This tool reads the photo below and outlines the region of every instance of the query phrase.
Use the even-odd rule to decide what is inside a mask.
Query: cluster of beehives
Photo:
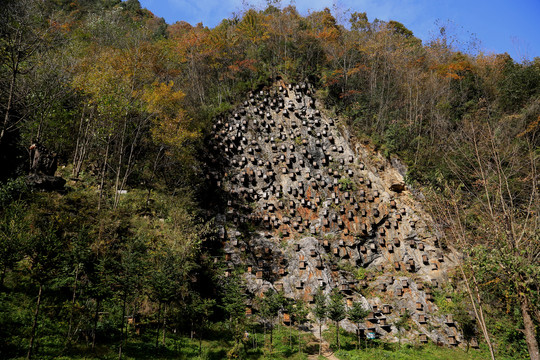
[[[214,182],[226,192],[228,209],[221,233],[228,267],[226,275],[238,267],[244,268],[249,291],[256,295],[271,287],[284,292],[285,296],[310,302],[318,288],[328,292],[337,287],[346,297],[349,305],[354,301],[361,301],[372,311],[364,327],[384,337],[394,336],[396,331],[391,321],[407,308],[420,329],[415,335],[419,341],[427,341],[428,337],[443,343],[457,344],[460,338],[455,327],[441,316],[432,315],[437,309],[433,302],[433,291],[445,277],[446,270],[452,267],[453,254],[440,248],[437,238],[429,230],[429,217],[420,211],[421,207],[401,186],[390,186],[403,180],[393,172],[390,181],[384,167],[373,164],[366,149],[355,151],[341,133],[337,123],[321,111],[309,84],[294,85],[281,83],[268,90],[249,94],[249,100],[229,116],[216,119],[211,146],[226,167],[226,172],[210,174]],[[436,325],[438,330],[428,331],[427,324]],[[253,230],[248,233],[238,231],[246,226]],[[357,268],[363,268],[365,277],[357,274]]]

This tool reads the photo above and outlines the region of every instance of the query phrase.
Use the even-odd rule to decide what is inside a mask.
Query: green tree
[[[93,351],[98,343],[100,332],[100,324],[104,319],[100,318],[100,312],[102,312],[106,303],[112,296],[114,292],[113,281],[115,269],[114,262],[111,252],[107,249],[100,248],[97,252],[92,254],[87,275],[88,283],[86,287],[86,295],[89,300],[89,311],[92,312],[91,319],[91,328],[89,331],[91,339],[91,348]]]
[[[363,304],[359,302],[354,302],[352,307],[351,307],[347,313],[347,316],[350,321],[356,324],[357,330],[356,328],[357,338],[357,349],[359,348],[360,344],[360,326],[369,313],[368,309],[364,309]]]
[[[295,303],[292,307],[291,312],[291,316],[294,321],[297,325],[298,329],[298,340],[299,352],[302,353],[302,338],[301,340],[302,329],[301,327],[308,321],[308,317],[310,310],[306,305],[305,301],[302,298],[301,300],[295,301]]]
[[[151,260],[151,273],[147,280],[150,292],[150,296],[153,301],[157,302],[158,306],[156,334],[155,345],[157,349],[159,346],[159,341],[160,329],[163,333],[163,339],[165,334],[166,313],[165,309],[176,299],[181,298],[180,293],[186,282],[185,266],[189,266],[189,262],[180,260],[173,249],[158,248],[153,253]]]
[[[294,313],[296,305],[296,301],[293,299],[287,299],[284,306],[284,311],[289,314],[290,318],[289,325],[289,346],[292,350],[293,349],[292,340],[292,333],[294,317]]]
[[[93,239],[87,226],[81,228],[77,234],[72,238],[71,243],[64,268],[64,273],[59,275],[59,280],[64,286],[71,287],[71,298],[67,301],[69,312],[68,328],[66,333],[65,342],[65,347],[68,348],[71,344],[75,332],[73,328],[76,321],[76,311],[81,308],[79,300],[82,290],[85,290],[85,281],[80,280],[88,277],[91,266],[89,263],[93,260],[91,254],[90,246]],[[76,218],[77,226],[84,220]],[[81,290],[81,284],[83,288]]]
[[[0,19],[0,55],[1,75],[0,80],[3,84],[1,93],[3,104],[3,118],[0,122],[0,145],[7,134],[16,131],[18,125],[27,117],[28,113],[24,102],[29,88],[21,89],[20,79],[32,69],[32,60],[46,44],[47,36],[51,28],[46,26],[47,22],[43,10],[41,1],[31,0],[22,0],[20,1],[3,1]],[[8,93],[3,93],[5,88]]]
[[[221,306],[228,317],[228,325],[236,344],[238,345],[243,337],[246,320],[246,295],[244,291],[243,280],[237,275],[236,275],[226,278],[221,290],[221,300],[222,298]]]
[[[30,331],[27,355],[27,359],[31,359],[34,355],[35,345],[41,312],[41,306],[43,299],[43,288],[48,285],[57,275],[63,264],[65,254],[64,250],[66,247],[65,239],[53,220],[44,215],[33,221],[31,234],[25,247],[25,254],[28,260],[24,270],[33,284],[37,287],[37,293],[35,307]]]
[[[119,358],[121,359],[123,351],[127,343],[128,327],[126,322],[127,314],[127,306],[129,302],[141,292],[143,284],[143,276],[148,266],[147,247],[144,239],[135,236],[126,239],[119,250],[116,264],[116,272],[113,277],[113,283],[116,290],[117,301],[121,302],[120,339],[118,350]]]
[[[319,355],[323,354],[322,353],[322,324],[326,319],[328,315],[327,297],[319,287],[314,297],[315,305],[312,310],[313,313],[318,322],[319,328]]]
[[[344,297],[337,288],[334,288],[331,293],[329,298],[328,309],[328,318],[334,322],[336,327],[336,344],[338,349],[340,349],[339,334],[340,327],[340,323],[346,316],[346,311],[344,303]]]
[[[270,352],[272,351],[273,339],[273,329],[275,321],[278,316],[284,305],[284,298],[282,294],[273,290],[274,289],[268,289],[264,294],[262,299],[260,301],[259,315],[263,321],[264,327],[270,329]]]
[[[198,295],[194,295],[192,301],[190,305],[192,309],[192,315],[194,319],[197,329],[199,340],[199,354],[201,354],[202,348],[202,342],[203,334],[206,329],[208,325],[209,320],[213,313],[213,309],[216,303],[215,299],[206,299],[202,298]]]
[[[499,95],[498,99],[501,110],[505,112],[509,112],[518,110],[533,96],[539,94],[540,78],[540,67],[530,62],[525,62],[521,64],[515,62],[507,53],[498,56],[498,60],[503,62],[502,69],[502,75],[496,85]]]
[[[535,127],[518,122],[512,126],[508,124],[497,124],[497,128],[485,119],[484,110],[478,110],[473,121],[467,122],[459,137],[467,155],[460,157],[453,155],[459,163],[452,164],[452,172],[462,179],[468,179],[462,175],[467,174],[471,179],[447,185],[446,194],[449,199],[442,212],[452,225],[447,234],[469,254],[471,261],[464,264],[470,267],[470,282],[464,272],[464,279],[472,296],[471,300],[479,325],[494,358],[494,351],[490,345],[489,334],[482,308],[482,296],[490,300],[491,305],[506,306],[497,300],[513,293],[516,307],[520,309],[520,315],[511,324],[523,323],[523,332],[531,359],[540,359],[540,353],[534,316],[540,307],[539,297],[540,267],[537,260],[540,256],[540,244],[538,232],[539,217],[538,172],[539,158],[533,144],[537,141]]]
[[[401,342],[402,334],[404,330],[408,330],[410,328],[409,324],[410,318],[411,317],[409,312],[408,309],[404,309],[404,310],[399,318],[395,323],[395,325],[398,331],[398,336],[399,344],[401,347]]]
[[[26,207],[24,203],[20,202],[12,202],[1,212],[0,223],[0,290],[4,291],[4,280],[8,271],[10,271],[17,262],[22,259],[24,254],[23,250],[27,239],[29,223],[26,214]]]

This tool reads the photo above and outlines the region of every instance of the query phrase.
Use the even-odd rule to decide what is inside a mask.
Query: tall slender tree
[[[306,305],[305,301],[302,299],[295,303],[292,309],[292,315],[297,326],[298,330],[298,344],[299,352],[302,353],[302,326],[308,321],[308,317],[310,310]]]
[[[319,288],[316,293],[314,297],[315,305],[312,310],[313,313],[318,323],[319,327],[319,355],[322,355],[322,325],[326,320],[328,316],[328,312],[327,299],[326,295],[323,293],[322,289]]]
[[[408,309],[404,309],[404,310],[398,319],[395,323],[395,325],[398,331],[398,336],[399,344],[401,347],[401,342],[402,334],[404,330],[408,330],[410,326],[409,324],[410,318],[411,317],[409,312]]]
[[[260,302],[260,306],[259,313],[263,321],[265,328],[267,327],[270,331],[270,352],[272,351],[273,341],[273,330],[275,321],[279,314],[282,310],[284,306],[284,298],[281,293],[277,292],[272,289],[268,289],[264,294]]]
[[[344,303],[344,296],[339,292],[337,288],[334,288],[331,293],[329,298],[328,309],[328,318],[334,322],[336,327],[336,343],[337,349],[340,349],[339,333],[340,331],[340,323],[346,316],[346,311]]]
[[[360,346],[360,324],[364,321],[367,316],[369,312],[367,309],[364,309],[363,304],[359,302],[354,302],[352,307],[348,310],[347,315],[348,319],[352,322],[356,324],[357,330],[356,328],[357,338],[357,350]]]

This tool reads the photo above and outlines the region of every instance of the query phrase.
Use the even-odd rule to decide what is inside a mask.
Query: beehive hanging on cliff
[[[442,317],[424,315],[436,311],[431,290],[444,280],[446,272],[454,266],[454,253],[440,248],[438,238],[430,230],[431,219],[403,185],[403,176],[387,160],[360,144],[353,144],[336,120],[325,115],[309,84],[293,85],[282,82],[265,91],[249,94],[249,100],[230,115],[216,120],[211,139],[216,163],[225,164],[221,172],[211,174],[213,181],[225,191],[229,211],[221,217],[228,268],[241,267],[251,270],[245,273],[249,292],[256,296],[271,288],[282,291],[286,297],[311,301],[318,288],[327,293],[337,287],[349,301],[362,301],[365,307],[385,309],[374,313],[369,325],[382,337],[394,338],[396,331],[392,323],[403,309],[408,309],[421,332],[412,335],[453,344],[461,339],[454,328],[446,325]],[[428,325],[437,325],[439,331],[429,331]],[[252,229],[242,233],[238,229]]]

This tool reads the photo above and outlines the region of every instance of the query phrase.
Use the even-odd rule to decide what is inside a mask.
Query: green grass
[[[429,360],[484,360],[491,359],[488,350],[484,348],[478,349],[474,349],[470,348],[469,351],[459,348],[440,347],[430,343],[423,345],[402,343],[402,345],[395,343],[388,343],[378,340],[370,340],[362,339],[360,343],[360,349],[356,350],[357,344],[357,339],[355,334],[346,332],[341,328],[340,337],[341,350],[335,352],[336,357],[345,360],[370,360],[374,359],[403,360],[412,360],[416,359]],[[332,324],[328,330],[323,333],[323,337],[330,345],[331,349],[337,349],[335,338],[335,328]],[[498,359],[512,360],[510,358],[506,358],[499,356]]]
[[[273,332],[273,343],[271,353],[269,350],[269,344],[270,336],[268,332],[265,337],[260,329],[255,335],[255,339],[257,344],[257,350],[251,350],[250,353],[252,359],[293,359],[298,360],[307,359],[306,353],[312,354],[319,349],[314,347],[315,341],[312,334],[292,329],[292,332],[288,327],[282,326],[277,326]],[[253,346],[253,342],[249,345]],[[300,344],[302,352],[300,352]],[[298,343],[300,339],[301,344]]]
[[[318,351],[312,334],[293,329],[290,333],[288,327],[280,326],[273,331],[273,344],[271,352],[269,344],[270,336],[268,331],[265,337],[260,328],[254,333],[250,330],[250,339],[247,343],[242,342],[236,345],[229,335],[218,332],[211,334],[212,340],[203,340],[199,352],[199,340],[187,337],[168,334],[165,345],[160,344],[159,349],[155,347],[154,333],[149,333],[139,336],[132,335],[122,352],[122,360],[133,360],[137,359],[148,360],[152,359],[159,360],[177,359],[184,360],[218,360],[227,359],[234,349],[238,355],[229,357],[235,359],[258,360],[279,360],[283,359],[302,360],[307,360],[306,351],[312,354]],[[63,350],[62,344],[55,338],[41,338],[38,354],[34,358],[66,360],[70,359],[83,360],[91,360],[95,359],[106,360],[118,359],[118,342],[97,345],[94,351],[84,345],[76,345],[67,350]],[[20,356],[12,358],[19,360],[26,358],[21,350]],[[299,353],[299,337],[300,338],[303,352]]]
[[[426,360],[482,360],[490,358],[488,351],[471,349],[467,352],[465,350],[448,348],[444,347],[439,347],[433,344],[419,345],[402,345],[400,348],[398,344],[392,344],[377,342],[372,342],[369,348],[364,348],[360,350],[340,350],[335,354],[339,359],[348,360],[380,359],[397,360],[419,359]]]
[[[359,351],[355,349],[356,345],[354,337],[342,331],[340,339],[343,348],[335,353],[336,357],[343,360],[367,360],[377,359],[400,360],[411,359],[434,360],[489,360],[489,353],[484,349],[471,349],[467,352],[458,348],[439,347],[433,344],[422,345],[396,344],[391,344],[378,341],[371,341],[366,344],[363,340]],[[198,341],[183,337],[168,339],[166,345],[157,349],[148,341],[131,341],[123,351],[123,359],[129,360],[136,359],[148,359],[165,360],[169,359],[204,360],[219,360],[228,358],[228,354],[235,345],[233,341],[221,340],[203,340],[201,353]],[[269,351],[269,333],[265,338],[263,334],[257,333],[250,343],[240,345],[237,359],[256,360],[284,359],[301,360],[307,359],[306,353],[316,354],[318,350],[318,344],[310,333],[303,333],[293,330],[292,335],[292,348],[289,342],[289,333],[287,328],[283,327],[274,331],[273,348]],[[51,353],[41,353],[40,358],[56,359],[61,360],[73,359],[82,360],[99,359],[108,360],[118,359],[117,347],[110,345],[101,345],[93,353],[84,347],[73,348],[70,352],[62,356],[56,356]],[[335,346],[332,338],[336,333],[327,330],[325,337]],[[302,339],[303,353],[298,353],[298,337],[299,333]],[[511,359],[499,357],[501,359]]]
[[[311,333],[303,332],[283,326],[276,327],[273,333],[273,345],[271,351],[269,342],[270,338],[269,331],[265,336],[258,324],[255,332],[253,326],[250,330],[250,341],[236,345],[229,335],[215,329],[210,335],[211,340],[202,340],[200,352],[198,339],[168,334],[165,346],[161,345],[157,350],[154,344],[154,333],[149,333],[139,336],[132,335],[124,349],[122,359],[129,360],[140,359],[144,360],[148,359],[165,360],[171,359],[190,360],[218,360],[230,358],[252,360],[280,360],[285,359],[306,360],[309,354],[318,354],[318,342]],[[340,330],[341,350],[335,352],[335,356],[343,360],[385,359],[392,360],[418,359],[427,360],[486,360],[490,358],[487,349],[471,349],[467,352],[460,348],[439,347],[431,343],[425,345],[386,343],[379,340],[370,341],[362,340],[358,351],[356,335]],[[73,347],[68,351],[62,351],[62,346],[53,339],[41,338],[39,355],[35,358],[66,360],[70,359],[85,360],[101,359],[106,360],[118,359],[118,342],[98,345],[94,352],[82,345]],[[335,327],[331,326],[322,336],[330,343],[332,349],[336,349],[335,338]],[[499,354],[498,359],[508,360],[513,359]],[[24,359],[24,353],[14,359]],[[235,349],[237,356],[229,356]],[[301,343],[302,352],[299,351],[299,339]],[[323,356],[318,360],[324,360]]]

